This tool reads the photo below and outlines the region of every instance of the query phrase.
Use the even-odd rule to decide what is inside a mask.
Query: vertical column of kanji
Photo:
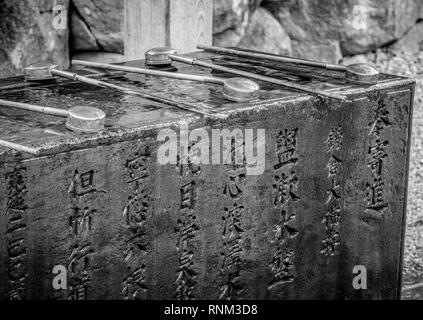
[[[221,254],[222,258],[221,265],[221,277],[220,294],[219,299],[226,300],[237,299],[241,298],[243,294],[246,294],[246,289],[242,284],[240,280],[241,271],[244,253],[243,248],[244,234],[245,230],[242,221],[247,212],[243,203],[244,191],[244,186],[246,178],[246,166],[244,153],[240,152],[245,146],[245,142],[241,137],[243,133],[234,130],[234,137],[231,138],[230,155],[230,163],[225,167],[228,173],[228,177],[223,189],[223,194],[226,199],[224,211],[222,218],[223,223],[222,228],[223,250]]]
[[[195,298],[195,291],[197,284],[198,266],[195,260],[199,254],[197,242],[200,225],[196,213],[196,200],[198,196],[198,180],[202,173],[201,168],[194,160],[195,155],[191,155],[191,150],[196,144],[191,142],[188,146],[188,156],[181,155],[179,161],[181,185],[180,192],[181,199],[180,204],[180,215],[176,229],[177,235],[177,241],[176,248],[178,255],[179,264],[175,282],[176,288],[174,294],[174,299],[181,300],[190,300]]]
[[[276,245],[276,249],[269,264],[273,277],[267,288],[271,291],[278,292],[284,288],[284,286],[294,281],[295,277],[295,243],[299,232],[296,220],[296,208],[295,204],[300,201],[299,186],[299,179],[296,172],[296,168],[300,160],[298,152],[298,128],[291,128],[278,131],[276,138],[276,154],[278,162],[274,165],[273,200],[274,211],[280,218],[279,222],[273,226],[273,241]]]
[[[68,192],[70,203],[70,211],[68,223],[72,241],[68,259],[68,284],[67,299],[72,300],[87,300],[90,296],[90,289],[93,273],[93,257],[95,254],[95,247],[93,241],[93,227],[95,219],[99,219],[101,215],[98,206],[98,197],[106,192],[97,188],[95,184],[96,182],[96,176],[94,170],[85,171],[81,173],[77,168],[69,185]]]
[[[321,254],[325,256],[331,256],[335,255],[340,244],[340,239],[339,226],[341,218],[342,194],[340,190],[340,179],[339,175],[343,161],[339,155],[343,142],[343,131],[341,126],[332,128],[326,141],[327,148],[327,152],[329,159],[327,166],[329,186],[327,193],[327,199],[325,203],[327,210],[324,218],[322,222],[325,227],[325,235],[322,244]]]
[[[389,141],[385,137],[385,129],[391,126],[390,114],[385,99],[387,97],[379,92],[375,100],[376,106],[372,111],[372,119],[369,125],[370,129],[368,135],[369,144],[367,152],[367,164],[371,171],[371,178],[366,184],[366,201],[367,203],[365,212],[370,215],[383,216],[388,206],[385,200],[385,185],[384,176],[386,173],[385,162],[388,156],[387,149],[389,145]]]
[[[26,168],[19,165],[12,170],[14,171],[7,172],[5,176],[6,184],[6,202],[7,206],[5,214],[6,216],[6,237],[5,237],[7,253],[7,261],[5,261],[7,266],[7,289],[6,298],[12,300],[22,300],[26,299],[28,269],[27,262],[27,221],[26,212],[27,206],[25,201],[25,197],[27,192],[27,188],[25,180]]]
[[[123,282],[122,295],[123,299],[130,300],[147,299],[148,288],[146,276],[147,270],[146,257],[151,246],[151,242],[146,225],[151,217],[151,206],[152,198],[150,165],[151,155],[151,151],[149,146],[145,146],[136,151],[126,162],[125,168],[127,181],[126,182],[130,191],[126,205],[123,211],[123,216],[125,217],[126,235],[126,249],[124,257],[127,267],[127,274]]]

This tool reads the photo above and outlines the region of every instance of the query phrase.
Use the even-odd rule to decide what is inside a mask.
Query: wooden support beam
[[[154,47],[165,46],[169,46],[175,49],[180,53],[184,53],[198,51],[196,47],[199,44],[212,45],[213,0],[125,0],[125,56],[127,60],[138,59],[143,58],[146,51]]]
[[[169,30],[170,34],[170,46],[178,50],[179,53],[182,53],[198,51],[197,44],[208,43],[212,43],[213,6],[213,0],[170,0],[170,26]]]

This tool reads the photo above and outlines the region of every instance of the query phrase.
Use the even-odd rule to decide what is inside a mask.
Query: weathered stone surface
[[[71,38],[71,47],[73,51],[97,51],[100,49],[94,36],[86,24],[81,18],[77,12],[71,12],[71,31],[72,29]]]
[[[371,0],[363,4],[357,1],[313,0],[293,0],[287,1],[265,0],[262,5],[267,8],[274,14],[290,36],[292,40],[319,43],[328,40],[340,41],[343,55],[362,53],[377,48],[399,38],[409,29],[413,26],[419,17],[422,4],[421,0],[408,0],[404,1],[390,0]]]
[[[255,12],[255,10],[259,7],[260,7],[261,4],[263,0],[250,0],[249,3],[249,9],[251,13]]]
[[[250,16],[250,4],[254,4],[254,2],[249,0],[214,0],[214,6],[213,29],[214,38],[213,41],[215,45],[224,46],[233,46],[237,44],[245,34],[246,29],[248,25]]]
[[[423,170],[423,71],[423,56],[407,57],[395,63],[402,63],[398,66],[398,70],[403,69],[417,79],[416,94],[414,101],[415,105],[414,110],[411,146],[409,183],[407,211],[407,228],[405,240],[404,269],[404,283],[406,288],[415,285],[422,284],[423,266],[423,213],[422,209],[423,205],[423,178],[422,174]],[[422,287],[420,287],[420,297],[416,291],[406,291],[404,294],[405,298],[409,297],[422,299]]]
[[[121,62],[125,60],[125,56],[122,54],[113,53],[98,51],[95,51],[91,52],[79,52],[72,56],[73,59],[84,60],[95,62],[108,63]]]
[[[423,170],[423,141],[423,53],[411,54],[404,51],[414,52],[415,48],[413,41],[409,44],[405,43],[405,50],[398,50],[397,44],[383,50],[379,50],[365,55],[355,56],[344,59],[343,63],[347,64],[359,61],[369,63],[377,68],[380,72],[394,72],[398,74],[411,77],[417,79],[415,93],[413,119],[408,190],[407,213],[407,227],[405,241],[404,264],[404,273],[403,277],[404,283],[403,299],[422,299],[423,250],[423,177],[421,173]],[[406,35],[410,40],[414,38],[414,32],[421,27],[417,26]]]
[[[22,69],[28,65],[37,62],[50,62],[66,68],[69,64],[68,45],[68,29],[58,30],[53,27],[54,16],[53,15],[53,1],[38,1],[36,2],[27,0],[17,1],[13,1],[1,0],[0,6],[0,77],[22,73]],[[61,0],[54,3],[57,5],[62,5],[67,9],[69,6],[69,0]]]
[[[41,85],[10,92],[0,89],[0,96],[15,100],[41,103],[47,106],[68,107],[82,104],[102,108],[109,116],[105,131],[94,135],[81,135],[67,131],[61,118],[9,109],[0,119],[0,136],[49,152],[42,157],[16,153],[0,148],[0,196],[0,254],[0,298],[53,299],[358,299],[393,299],[397,297],[405,196],[406,166],[412,81],[389,75],[383,85],[368,88],[352,84],[352,90],[328,80],[306,83],[312,88],[342,88],[344,93],[357,99],[354,104],[316,99],[294,91],[265,87],[258,100],[248,104],[223,102],[214,85],[121,74],[112,82],[170,97],[176,102],[196,101],[228,115],[225,119],[207,119],[161,104],[102,88],[63,81],[58,87]],[[164,144],[156,138],[160,128],[172,128],[180,139],[179,125],[188,125],[192,129],[203,128],[209,137],[212,129],[240,129],[265,129],[265,139],[257,139],[257,156],[263,155],[264,172],[256,176],[246,174],[250,165],[240,164],[205,163],[179,166],[175,155],[174,164],[161,165],[158,150]],[[55,290],[51,284],[53,266],[65,266],[69,280],[67,290]],[[357,265],[365,265],[368,273],[368,290],[354,290],[352,269]],[[389,143],[375,167],[373,157],[380,155],[377,145],[379,136]],[[211,148],[216,152],[229,151],[234,155],[240,148],[233,144]],[[376,173],[385,184],[377,189],[377,198],[370,196]],[[183,65],[178,70],[210,75],[210,71]],[[194,54],[197,58],[211,56],[204,54]]]
[[[283,28],[267,10],[262,8],[258,8],[251,17],[251,19],[246,31],[246,35],[241,40],[238,45],[238,46],[260,51],[278,54],[291,55],[291,42],[289,36]]]
[[[394,71],[400,74],[416,78],[417,81],[415,94],[414,105],[410,161],[407,210],[407,227],[405,241],[404,266],[404,284],[406,289],[404,293],[404,298],[422,298],[416,290],[407,290],[421,283],[423,272],[423,180],[422,172],[423,172],[423,71],[423,54],[408,54],[401,52],[385,52],[381,53],[379,49],[376,53],[377,57],[376,62],[382,72]]]
[[[418,54],[423,51],[423,22],[419,22],[410,30],[398,41],[391,47],[393,51],[406,53],[414,55]]]
[[[74,0],[73,2],[78,12],[90,29],[101,49],[103,51],[118,53],[123,53],[123,35],[122,31],[123,23],[123,10],[124,2],[122,1],[106,0]]]

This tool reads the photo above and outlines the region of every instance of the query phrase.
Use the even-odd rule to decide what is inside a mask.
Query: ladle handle
[[[224,72],[237,75],[242,77],[249,78],[270,83],[293,89],[311,94],[320,96],[324,96],[343,101],[347,100],[346,96],[331,93],[323,91],[319,91],[294,83],[282,80],[253,73],[209,63],[195,59],[188,58],[174,55],[168,56],[173,60],[188,64],[201,66],[207,68]]]
[[[315,61],[284,56],[256,52],[252,52],[227,48],[217,47],[212,46],[198,45],[197,48],[202,49],[209,52],[226,55],[230,55],[247,58],[258,59],[263,59],[268,60],[285,63],[290,63],[294,64],[311,66],[313,67],[324,68],[328,70],[341,71],[346,72],[346,66],[332,64],[328,64],[321,62]]]
[[[122,86],[90,78],[73,73],[55,69],[54,68],[49,71],[53,75],[58,76],[80,82],[85,83],[104,88],[108,88],[116,90],[121,92],[125,94],[135,95],[147,99],[165,104],[196,113],[216,118],[222,118],[219,114],[212,113],[210,112],[200,105],[196,105],[186,102],[179,102],[171,99],[158,96],[138,90],[134,89],[130,89]]]
[[[109,83],[108,83],[91,78],[79,75],[75,73],[59,70],[54,68],[49,71],[52,75],[57,76],[75,81],[79,81],[80,82],[97,86],[105,88],[110,88],[115,89],[121,91],[130,91],[120,86]]]
[[[120,71],[124,72],[140,74],[171,78],[177,79],[208,83],[223,84],[224,80],[218,78],[203,76],[178,73],[155,70],[144,68],[123,66],[103,63],[99,63],[87,61],[79,60],[72,60],[72,65],[77,65],[102,69]]]
[[[39,106],[35,105],[11,101],[0,99],[0,105],[2,106],[16,108],[47,114],[57,116],[63,117],[67,117],[68,115],[68,111],[66,110],[48,107]]]

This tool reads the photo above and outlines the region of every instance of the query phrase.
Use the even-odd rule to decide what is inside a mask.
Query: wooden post
[[[125,0],[125,56],[127,60],[139,59],[144,57],[144,53],[148,50],[154,47],[165,46],[169,46],[175,49],[180,53],[184,53],[197,51],[196,44],[212,44],[213,0]]]

